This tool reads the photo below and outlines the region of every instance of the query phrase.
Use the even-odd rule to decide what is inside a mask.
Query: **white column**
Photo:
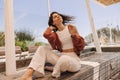
[[[14,38],[15,40],[14,33],[14,27],[13,26],[14,24],[13,17],[14,19],[13,14],[13,0],[3,0],[5,1],[4,4],[5,11],[4,9],[5,19],[5,49],[6,63],[6,75],[9,76],[14,76],[12,75],[16,74],[16,67],[15,52],[15,42]]]
[[[48,18],[50,15],[50,0],[48,0]]]
[[[86,4],[88,12],[90,23],[92,29],[93,35],[94,43],[96,47],[97,52],[100,53],[101,53],[100,41],[99,41],[97,32],[95,28],[93,19],[90,7],[89,0],[86,0]]]
[[[112,44],[112,32],[111,25],[109,26],[110,32],[110,44]]]

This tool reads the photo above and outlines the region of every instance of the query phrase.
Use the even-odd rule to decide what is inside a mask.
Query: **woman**
[[[80,51],[83,50],[84,46],[84,40],[78,33],[76,29],[73,25],[70,24],[68,25],[65,24],[70,22],[71,20],[72,22],[73,17],[61,14],[57,12],[52,12],[49,18],[49,23],[48,21],[49,26],[44,33],[44,37],[47,39],[50,44],[52,48],[48,47],[46,47],[40,46],[37,50],[30,64],[28,69],[25,73],[21,78],[20,80],[32,80],[32,76],[35,71],[37,71],[39,74],[39,76],[43,76],[45,75],[44,70],[45,68],[50,69],[52,69],[53,68],[45,67],[44,66],[46,62],[48,62],[52,64],[54,66],[53,69],[52,76],[58,78],[56,77],[60,77],[61,72],[69,71],[71,72],[75,72],[79,71],[81,66],[80,64],[80,60],[79,55],[80,55]],[[58,50],[60,54],[55,54],[53,50]]]

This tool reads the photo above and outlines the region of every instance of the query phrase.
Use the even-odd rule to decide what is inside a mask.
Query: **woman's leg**
[[[53,71],[54,66],[57,62],[59,58],[61,55],[58,51],[53,51],[53,53],[47,54],[46,62],[53,64],[51,65],[53,66],[47,66],[47,65],[43,68],[46,70]],[[49,50],[48,49],[48,51],[49,51]]]
[[[60,77],[61,72],[70,71],[70,72],[74,72],[79,71],[81,66],[79,61],[72,57],[66,55],[62,55],[58,60],[58,61],[55,66],[53,70],[52,76],[58,78],[56,77]]]
[[[49,47],[40,46],[37,50],[31,61],[27,71],[25,73],[22,77],[24,77],[25,78],[26,75],[26,79],[27,80],[27,78],[32,77],[33,73],[36,71],[41,75],[39,76],[44,75],[45,75],[44,70],[44,66],[46,61],[51,62],[53,64],[55,64],[59,57],[52,52],[52,49],[48,48]],[[20,80],[24,80],[25,79],[20,79]],[[29,78],[28,80],[30,80]]]

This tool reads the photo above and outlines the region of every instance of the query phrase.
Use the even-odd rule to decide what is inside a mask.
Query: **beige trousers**
[[[76,52],[64,53],[62,51],[61,55],[57,55],[58,53],[53,52],[53,50],[51,48],[43,46],[40,46],[37,50],[31,61],[31,64],[30,62],[29,67],[33,68],[34,70],[39,72],[43,74],[45,74],[44,70],[44,66],[46,62],[48,62],[52,64],[53,66],[54,64],[54,70],[53,68],[52,76],[56,77],[60,77],[60,73],[66,71],[75,72],[80,70],[81,64],[80,66],[80,61],[79,57],[74,53]]]

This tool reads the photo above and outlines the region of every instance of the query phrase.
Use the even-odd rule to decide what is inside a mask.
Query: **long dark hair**
[[[74,17],[72,16],[70,16],[58,13],[59,12],[52,12],[50,15],[48,22],[49,27],[50,26],[52,26],[56,27],[56,30],[54,30],[55,32],[59,29],[54,25],[53,24],[53,16],[52,15],[56,13],[57,14],[61,16],[63,20],[62,24],[63,22],[64,26],[66,23],[69,23],[74,20]]]

